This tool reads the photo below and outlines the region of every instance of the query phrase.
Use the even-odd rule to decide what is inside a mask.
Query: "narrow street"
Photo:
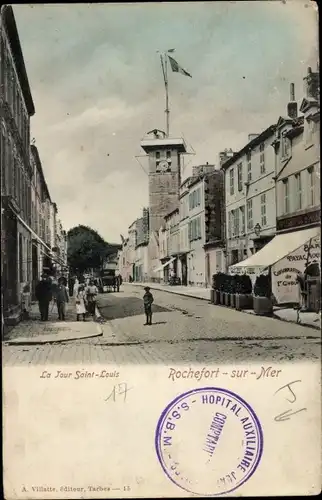
[[[103,336],[89,339],[40,345],[3,345],[3,363],[8,366],[19,365],[55,363],[83,363],[87,365],[93,363],[132,364],[217,363],[278,362],[313,359],[319,360],[320,356],[321,338],[318,330],[269,318],[261,317],[223,307],[211,305],[207,301],[172,294],[167,292],[153,290],[154,300],[153,326],[144,326],[145,320],[142,301],[143,287],[124,285],[119,293],[107,293],[99,296],[99,307],[103,319]]]

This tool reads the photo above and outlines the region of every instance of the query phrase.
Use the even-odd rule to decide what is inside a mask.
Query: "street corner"
[[[41,345],[54,343],[74,341],[103,336],[103,331],[102,326],[92,321],[87,322],[71,322],[47,323],[43,326],[43,330],[32,335],[33,334],[26,335],[26,329],[22,328],[19,328],[19,333],[5,341],[5,345]],[[28,332],[31,333],[29,328]]]
[[[106,341],[114,341],[116,337],[115,332],[111,325],[108,321],[99,321],[101,322],[96,322],[96,327],[98,332],[100,332],[100,337]]]

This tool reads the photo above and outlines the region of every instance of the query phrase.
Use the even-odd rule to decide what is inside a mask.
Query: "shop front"
[[[229,274],[248,274],[254,283],[258,275],[271,273],[272,292],[276,300],[276,303],[280,305],[300,302],[300,290],[298,278],[299,275],[304,275],[309,266],[318,264],[320,267],[320,227],[313,228],[276,235],[268,244],[256,253],[247,259],[229,268]]]
[[[280,304],[294,303],[299,302],[299,296],[300,292],[299,288],[298,279],[298,275],[305,275],[307,268],[313,264],[317,264],[320,266],[321,253],[320,246],[320,235],[310,239],[303,245],[295,250],[273,265],[271,270],[272,280],[272,292]]]
[[[165,283],[166,283],[169,281],[170,275],[170,266],[176,259],[176,257],[172,257],[160,266],[153,270],[153,273],[155,273],[155,275],[159,274],[160,280]]]

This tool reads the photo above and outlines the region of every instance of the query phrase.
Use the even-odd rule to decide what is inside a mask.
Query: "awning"
[[[153,272],[158,272],[162,270],[176,259],[176,257],[172,257],[171,259],[164,264],[158,268],[153,270]]]
[[[243,268],[250,268],[265,269],[274,264],[298,248],[307,243],[310,239],[320,235],[320,227],[315,227],[309,229],[276,235],[273,239],[260,250],[247,259],[229,267],[229,272],[234,273],[235,268],[237,273]]]

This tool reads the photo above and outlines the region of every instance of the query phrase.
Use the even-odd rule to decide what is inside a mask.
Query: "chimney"
[[[298,112],[297,103],[295,100],[295,87],[294,83],[291,83],[290,86],[290,100],[287,106],[287,113],[288,117],[292,119],[296,119],[298,115]]]
[[[226,149],[224,151],[219,153],[219,168],[230,158],[234,156],[234,154],[235,154],[231,148],[229,149],[230,150]]]
[[[254,139],[260,135],[258,134],[248,134],[248,142],[250,142]]]

